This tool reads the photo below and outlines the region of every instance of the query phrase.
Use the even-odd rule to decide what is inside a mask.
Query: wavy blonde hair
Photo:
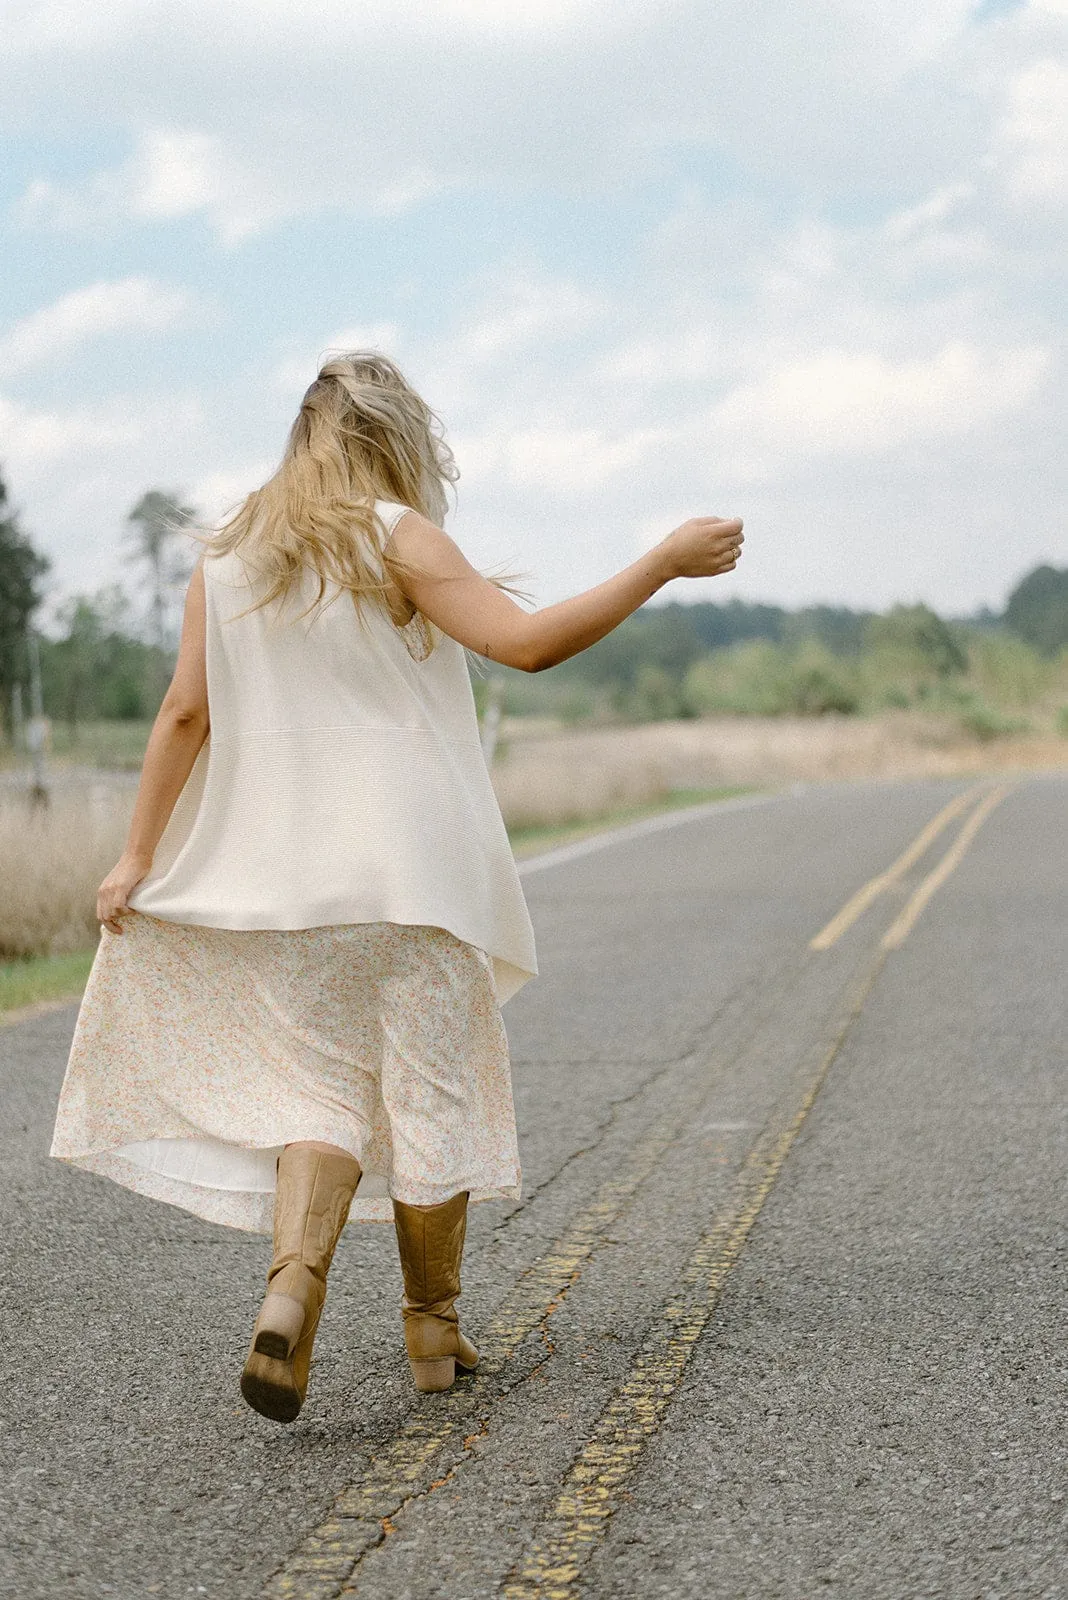
[[[220,555],[240,549],[243,560],[265,580],[264,594],[240,616],[285,597],[308,565],[318,574],[318,595],[300,616],[321,603],[329,583],[351,593],[358,614],[368,597],[385,604],[397,576],[419,570],[385,548],[385,529],[373,506],[380,499],[407,505],[440,526],[447,510],[446,487],[460,476],[437,417],[389,358],[377,352],[360,350],[328,359],[304,396],[279,468],[262,487],[252,492],[216,531],[199,537],[207,554]],[[412,621],[422,637],[422,655],[436,643],[435,631],[417,611]],[[382,556],[382,575],[370,552]]]

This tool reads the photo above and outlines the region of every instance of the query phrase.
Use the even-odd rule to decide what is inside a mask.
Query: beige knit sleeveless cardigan
[[[348,593],[329,585],[322,612],[293,620],[315,597],[318,582],[309,568],[278,616],[276,603],[229,622],[254,597],[244,566],[233,552],[205,560],[207,686],[211,728],[157,847],[151,869],[129,897],[131,907],[166,920],[228,928],[296,928],[377,921],[438,926],[483,949],[491,957],[501,1003],[537,972],[533,931],[512,853],[483,756],[465,653],[457,642],[436,632],[436,647],[421,660],[410,629],[399,630],[379,604],[367,602],[361,620]],[[408,507],[377,501],[387,538]]]

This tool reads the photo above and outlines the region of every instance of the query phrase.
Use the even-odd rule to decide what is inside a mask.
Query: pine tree
[[[41,604],[44,596],[38,585],[52,565],[50,559],[34,548],[31,538],[21,527],[18,514],[11,505],[4,480],[0,475],[0,724],[12,735],[12,692],[16,683],[25,683],[28,675],[26,636],[33,614]]]

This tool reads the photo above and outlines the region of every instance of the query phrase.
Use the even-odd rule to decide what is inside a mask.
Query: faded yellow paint
[[[963,825],[955,841],[935,868],[923,879],[898,916],[883,936],[882,945],[884,949],[895,949],[904,942],[922,911],[937,890],[957,867],[986,818],[1011,790],[1015,785],[1002,785],[988,793]]]
[[[725,1209],[698,1242],[670,1299],[662,1307],[621,1388],[610,1401],[564,1481],[548,1518],[501,1590],[507,1600],[577,1600],[580,1571],[603,1536],[643,1452],[675,1396],[693,1348],[707,1326],[725,1284],[850,1027],[862,1007],[889,949],[901,942],[932,895],[959,862],[986,816],[1008,791],[1008,786],[986,794],[942,862],[920,885],[851,990],[830,1046],[799,1079],[742,1164]],[[493,1403],[475,1404],[464,1386],[436,1399],[434,1409],[418,1409],[369,1463],[363,1476],[339,1496],[327,1517],[306,1537],[264,1589],[264,1600],[329,1600],[356,1593],[361,1556],[387,1537],[408,1500],[447,1483],[466,1456],[473,1422]],[[707,1081],[694,1101],[664,1113],[627,1154],[564,1233],[516,1282],[480,1342],[482,1375],[499,1374],[526,1337],[546,1323],[581,1273],[583,1264],[711,1088]],[[826,927],[809,948],[827,948],[887,886],[902,876],[983,787],[978,785],[945,806],[887,872],[864,887]],[[440,1464],[431,1480],[431,1463],[454,1445],[454,1463]]]
[[[679,1280],[679,1292],[663,1306],[622,1385],[613,1397],[569,1472],[545,1524],[506,1581],[501,1592],[505,1600],[577,1600],[580,1571],[603,1538],[619,1502],[621,1490],[673,1400],[694,1347],[712,1315],[726,1281],[856,1016],[860,1011],[886,956],[881,949],[853,988],[831,1044],[802,1084],[792,1104],[786,1102],[758,1139],[737,1176],[731,1203],[699,1241]]]
[[[418,1490],[431,1462],[454,1441],[461,1460],[471,1433],[472,1410],[468,1392],[462,1387],[437,1400],[433,1410],[417,1410],[368,1464],[362,1477],[338,1496],[328,1516],[304,1538],[263,1590],[264,1600],[327,1600],[354,1591],[346,1586],[359,1559],[386,1536],[385,1519],[391,1519]],[[591,1203],[574,1217],[568,1229],[518,1280],[480,1340],[479,1374],[486,1377],[500,1372],[525,1338],[547,1320],[576,1280],[585,1261],[692,1114],[692,1106],[676,1106],[664,1113],[622,1159],[612,1177],[599,1186]],[[708,1079],[700,1088],[701,1099],[711,1090]],[[447,1482],[449,1474],[438,1472],[437,1482]]]
[[[951,800],[924,828],[897,860],[887,869],[864,884],[809,943],[809,949],[826,951],[838,940],[876,899],[910,870],[945,829],[983,790],[985,784],[981,781]]]

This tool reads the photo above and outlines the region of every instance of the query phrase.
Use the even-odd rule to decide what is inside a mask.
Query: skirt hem
[[[141,1196],[166,1203],[204,1220],[243,1232],[273,1235],[274,1190],[247,1190],[199,1185],[188,1180],[174,1179],[107,1150],[76,1154],[51,1152],[52,1158],[73,1167],[108,1179]],[[393,1222],[392,1198],[414,1205],[435,1204],[467,1189],[471,1205],[492,1200],[519,1202],[522,1198],[522,1174],[516,1170],[495,1182],[460,1176],[454,1183],[422,1187],[418,1195],[409,1190],[409,1194],[389,1192],[354,1196],[347,1222]],[[440,1192],[432,1199],[425,1198],[431,1187]],[[382,1183],[382,1174],[364,1174]]]

